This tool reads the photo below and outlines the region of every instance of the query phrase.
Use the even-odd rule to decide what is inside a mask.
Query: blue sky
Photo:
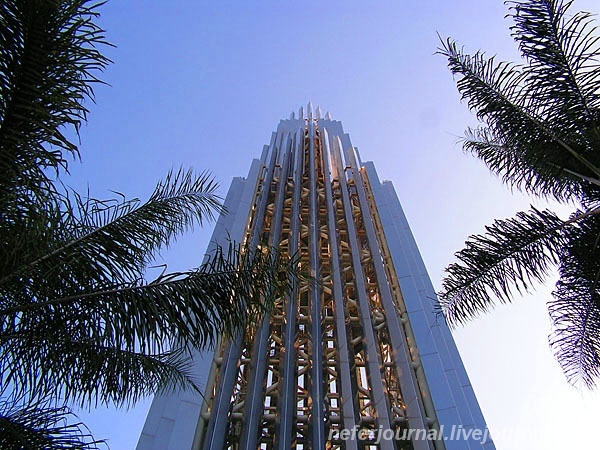
[[[111,86],[98,86],[87,125],[82,129],[82,164],[73,162],[68,183],[100,197],[111,196],[110,190],[145,198],[170,168],[184,166],[210,170],[221,183],[223,196],[232,177],[246,175],[252,158],[257,157],[280,119],[310,100],[341,121],[365,160],[373,160],[381,177],[394,183],[435,286],[439,288],[443,270],[469,234],[482,231],[485,224],[528,207],[530,198],[511,192],[478,161],[463,153],[457,140],[467,126],[476,122],[460,99],[443,57],[434,54],[439,44],[437,34],[454,37],[472,51],[482,48],[505,59],[517,59],[502,1],[490,0],[345,2],[339,1],[276,2],[113,0],[101,8],[100,24],[107,30],[107,39],[117,46],[105,51],[115,62],[101,77]],[[589,434],[600,415],[600,394],[576,390],[567,384],[548,347],[549,322],[544,308],[552,290],[550,285],[455,332],[457,343],[499,450],[575,448],[589,446]],[[98,437],[108,438],[113,450],[134,448],[149,404],[149,400],[126,412],[109,408],[81,414]],[[173,271],[198,265],[211,230],[210,226],[178,241],[163,257]],[[574,8],[599,11],[593,0],[577,0]]]

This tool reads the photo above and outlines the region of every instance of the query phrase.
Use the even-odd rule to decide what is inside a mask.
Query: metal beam
[[[292,446],[292,435],[296,394],[296,354],[294,346],[297,326],[296,321],[296,298],[298,294],[298,288],[296,287],[287,299],[284,343],[285,349],[284,362],[281,374],[282,381],[280,391],[279,418],[276,436],[276,445],[279,450],[289,450]],[[290,255],[295,255],[298,250],[298,238],[300,226],[300,201],[301,191],[302,163],[303,129],[297,132],[292,144],[293,154],[291,172],[293,176],[293,195],[289,249]]]
[[[366,295],[366,290],[364,276],[361,269],[360,250],[358,245],[347,181],[345,174],[345,168],[342,164],[341,157],[341,142],[337,135],[334,144],[334,157],[340,171],[340,181],[344,210],[348,232],[354,270],[354,276],[363,332],[364,342],[368,358],[366,362],[374,406],[377,413],[377,422],[384,428],[391,428],[390,423],[387,402],[384,392],[382,378],[380,370],[381,364],[378,357],[369,306],[369,301]],[[383,440],[380,444],[382,450],[394,450],[394,445],[392,441]]]
[[[331,183],[332,179],[339,177],[336,167],[330,168],[329,163],[330,150],[329,145],[329,138],[325,129],[321,138],[324,150],[323,160],[326,181],[325,186],[326,203],[330,206],[327,209],[327,221],[330,245],[334,303],[335,303],[335,313],[338,360],[341,382],[342,404],[343,424],[345,429],[351,430],[355,426],[354,393],[351,380],[351,371],[349,363],[348,338],[346,330],[345,306],[344,308],[337,235]],[[347,450],[358,450],[357,440],[346,440],[345,445]]]

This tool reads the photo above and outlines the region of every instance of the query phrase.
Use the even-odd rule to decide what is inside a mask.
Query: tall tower
[[[299,254],[302,266],[319,282],[297,286],[293,294],[277,300],[271,315],[255,328],[234,341],[223,340],[213,354],[196,354],[196,368],[205,385],[204,399],[187,391],[154,398],[137,450],[228,449],[301,449],[494,450],[481,412],[447,324],[434,313],[434,291],[391,182],[380,182],[372,162],[363,162],[339,123],[310,104],[280,123],[260,158],[253,161],[247,178],[234,178],[225,202],[229,214],[219,217],[211,242],[218,243],[228,238],[255,246],[267,243],[290,255]]]

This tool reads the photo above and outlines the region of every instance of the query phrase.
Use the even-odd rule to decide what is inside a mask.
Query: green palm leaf
[[[549,308],[555,327],[550,341],[569,380],[594,386],[600,376],[600,302],[597,297],[600,274],[598,243],[600,232],[598,203],[600,199],[600,40],[591,14],[584,12],[570,13],[573,1],[547,0],[517,0],[506,2],[515,25],[511,29],[526,64],[520,66],[488,59],[480,52],[471,56],[458,49],[455,42],[449,39],[439,52],[448,58],[449,70],[458,77],[457,88],[484,125],[468,131],[462,147],[484,161],[491,171],[500,176],[509,186],[583,207],[564,222],[549,211],[520,213],[513,219],[494,222],[485,235],[471,236],[464,250],[457,253],[460,262],[449,265],[440,298],[441,306],[451,324],[461,323],[492,307],[497,302],[510,302],[514,294],[529,290],[532,282],[544,280],[551,265],[558,265],[560,277]]]
[[[75,194],[75,202],[63,196],[61,210],[49,210],[44,217],[26,217],[21,220],[26,228],[26,238],[21,243],[27,247],[21,248],[11,235],[6,237],[11,243],[12,258],[6,258],[0,281],[0,292],[6,293],[5,298],[21,305],[40,299],[66,295],[61,290],[88,292],[110,286],[115,282],[126,284],[143,277],[147,264],[155,259],[159,250],[170,242],[178,235],[214,217],[214,213],[222,212],[218,197],[215,193],[217,185],[207,172],[196,177],[191,170],[170,173],[164,181],[160,182],[148,201],[142,204],[136,199],[129,201],[101,201],[93,199],[84,200]],[[36,292],[31,292],[23,283],[34,284]],[[13,226],[7,231],[14,231]]]
[[[164,275],[150,283],[136,281],[126,285],[117,284],[88,292],[72,292],[70,296],[26,303],[0,311],[0,365],[4,382],[21,386],[24,391],[36,391],[35,395],[59,394],[67,400],[92,402],[111,400],[118,403],[131,402],[168,381],[177,381],[180,386],[187,384],[185,371],[178,374],[155,356],[173,349],[207,348],[214,345],[221,333],[231,335],[240,331],[266,313],[277,297],[290,289],[297,279],[296,261],[285,258],[273,249],[264,248],[258,252],[232,245],[227,249],[217,248],[206,263],[194,271]],[[139,353],[153,358],[157,369],[140,376],[139,381],[128,389],[99,380],[107,374],[99,374],[95,383],[78,383],[93,375],[98,365],[104,366],[105,360],[101,353],[85,352],[89,360],[75,351],[60,347],[69,343],[104,349],[128,356]],[[130,377],[142,367],[134,364],[126,371],[127,359],[121,369],[124,377]],[[70,358],[79,358],[76,365]],[[168,379],[159,381],[167,375]]]
[[[600,170],[584,157],[583,153],[570,142],[564,132],[552,128],[540,114],[540,105],[531,106],[528,95],[529,72],[522,67],[504,62],[496,63],[494,58],[486,58],[484,54],[479,52],[471,56],[458,49],[455,42],[448,40],[438,52],[448,58],[448,65],[452,73],[461,76],[456,84],[463,99],[467,100],[468,105],[487,126],[487,139],[501,143],[504,150],[511,150],[511,157],[518,162],[512,165],[491,166],[495,171],[514,187],[542,196],[551,195],[560,200],[564,200],[574,193],[584,191],[588,184],[564,171],[565,168],[584,174],[590,173],[595,177],[599,177]],[[482,155],[486,163],[490,160],[494,163],[494,152],[487,152]]]
[[[549,305],[550,314],[554,327],[550,342],[567,377],[573,384],[582,383],[590,387],[595,386],[600,375],[600,218],[596,214],[577,222],[577,226],[566,230],[566,243],[561,250],[559,270],[561,277],[553,294],[555,298]]]
[[[191,360],[188,352],[181,348],[158,354],[150,354],[99,345],[96,337],[69,336],[69,330],[59,330],[54,327],[39,328],[37,336],[28,335],[6,339],[2,347],[3,373],[3,385],[14,385],[14,392],[33,399],[60,398],[83,407],[96,407],[98,403],[130,407],[141,398],[157,393],[178,389],[192,389],[200,392],[198,382],[191,370]]]
[[[572,1],[563,2],[551,0],[533,2],[517,1],[509,2],[515,23],[511,30],[522,54],[529,64],[527,68],[530,92],[528,98],[532,105],[539,105],[545,119],[564,130],[572,133],[571,139],[576,140],[583,130],[594,129],[598,126],[600,102],[600,62],[597,57],[600,52],[600,38],[595,34],[597,29],[593,24],[590,13],[580,11],[569,16],[569,10],[573,3]],[[585,136],[579,136],[581,145],[589,144]],[[594,157],[589,154],[593,147],[584,148],[587,157]],[[595,129],[595,142],[598,145],[598,134]]]
[[[531,163],[520,151],[520,142],[512,137],[508,139],[496,136],[487,127],[480,127],[475,129],[468,128],[462,141],[463,149],[485,162],[489,170],[500,177],[502,181],[512,188],[522,189],[528,192],[544,193],[551,189],[558,196],[565,192],[575,193],[582,190],[589,180],[582,179],[581,175],[557,167],[549,163],[540,161],[548,172],[558,173],[562,174],[553,180],[550,186],[545,177],[535,176],[531,169]]]
[[[92,21],[98,14],[94,5],[88,0],[51,1],[43,0],[6,0],[0,4],[0,121],[0,202],[18,186],[26,186],[30,188],[41,185],[48,180],[47,168],[66,167],[67,160],[63,152],[77,156],[79,151],[69,135],[77,132],[87,113],[84,101],[93,98],[92,83],[99,81],[94,74],[105,67],[110,61],[98,51],[97,45],[106,45],[102,30]]]
[[[559,252],[564,240],[562,236],[563,228],[568,225],[550,211],[541,211],[534,208],[528,212],[519,212],[515,218],[503,220],[496,220],[493,225],[486,227],[486,235],[474,235],[469,238],[464,249],[456,253],[459,262],[452,264],[446,269],[447,275],[443,282],[442,291],[439,295],[441,307],[450,325],[460,324],[488,310],[498,301],[502,303],[511,302],[514,292],[519,293],[529,290],[533,282],[542,282],[547,275],[549,268],[556,264]]]
[[[94,440],[85,426],[81,422],[69,423],[75,416],[69,409],[63,406],[56,406],[47,400],[29,401],[21,397],[13,396],[0,398],[0,448],[7,450],[22,450],[26,449],[45,450],[97,450],[104,441]]]
[[[228,248],[216,247],[199,269],[163,275],[154,280],[146,280],[147,266],[179,235],[224,213],[213,179],[206,173],[197,176],[187,171],[170,172],[146,202],[123,199],[99,200],[84,197],[65,188],[58,180],[65,173],[69,159],[80,155],[76,142],[79,125],[87,119],[86,102],[93,101],[92,85],[99,81],[96,76],[110,61],[97,50],[104,43],[103,31],[94,23],[98,5],[85,0],[9,0],[0,2],[0,248],[0,389],[21,399],[11,403],[10,398],[0,405],[0,447],[5,448],[94,448],[97,443],[82,433],[80,425],[67,424],[69,413],[61,402],[92,406],[100,402],[127,405],[157,390],[196,387],[189,367],[189,354],[215,345],[218,339],[242,332],[268,313],[273,302],[298,281],[297,261],[283,256],[274,248],[253,249],[230,244]]]

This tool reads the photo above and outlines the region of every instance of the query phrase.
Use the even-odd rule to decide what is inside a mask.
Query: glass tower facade
[[[219,217],[211,243],[222,243],[228,238],[255,246],[268,243],[287,255],[299,255],[302,267],[318,282],[298,285],[291,294],[276,300],[272,314],[234,341],[223,340],[212,354],[195,354],[195,368],[205,387],[204,398],[185,391],[154,398],[137,450],[180,449],[359,449],[450,450],[495,449],[452,336],[442,317],[435,314],[435,293],[391,182],[380,182],[372,162],[363,162],[340,123],[310,104],[280,123],[260,158],[253,161],[247,178],[234,178],[225,202],[229,214]]]

